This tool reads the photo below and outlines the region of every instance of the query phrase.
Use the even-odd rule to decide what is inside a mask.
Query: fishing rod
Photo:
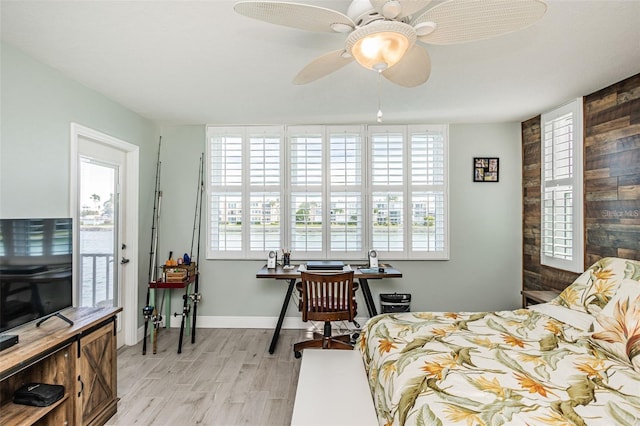
[[[196,265],[199,269],[200,261],[200,248],[201,234],[202,214],[204,191],[205,187],[204,180],[204,153],[203,153],[200,160],[199,191],[199,206],[197,203],[197,209],[199,209],[198,218],[197,241]],[[195,281],[194,290],[194,296],[193,301],[194,303],[192,325],[192,333],[191,340],[192,344],[195,343],[197,312],[197,306],[201,299],[201,295],[199,292],[199,270],[198,270]],[[194,230],[195,228],[195,219],[194,221]]]
[[[178,349],[178,354],[181,353],[184,334],[185,323],[188,319],[189,314],[191,310],[191,306],[189,302],[193,302],[193,320],[191,333],[192,343],[195,343],[195,332],[197,309],[197,305],[201,298],[199,292],[199,274],[197,271],[199,264],[199,251],[200,233],[202,206],[202,199],[204,184],[204,179],[203,175],[204,171],[204,154],[202,154],[199,161],[198,182],[198,190],[196,194],[196,202],[194,216],[194,224],[192,232],[192,239],[189,256],[189,261],[193,264],[193,251],[196,232],[196,224],[198,227],[197,231],[198,235],[198,249],[197,254],[198,258],[195,263],[195,274],[194,293],[189,294],[189,288],[188,285],[183,296],[183,310],[181,314],[175,312],[174,316],[181,315],[181,322]]]
[[[195,241],[196,231],[197,219],[199,215],[199,205],[201,202],[202,192],[202,188],[204,184],[203,177],[203,156],[201,155],[199,162],[198,180],[197,184],[196,201],[194,212],[194,217],[191,243],[189,257],[190,255],[190,259],[193,259],[194,241]],[[199,233],[198,236],[199,239]]]
[[[152,320],[155,328],[157,321],[157,312],[154,306],[150,306],[151,283],[156,282],[157,261],[158,229],[160,214],[160,209],[162,197],[162,191],[160,190],[161,168],[161,164],[160,157],[161,151],[162,135],[159,140],[155,179],[153,214],[152,221],[150,254],[148,282],[146,299],[146,303],[143,309],[143,316],[145,320],[144,327],[144,334],[142,354],[146,354],[148,327],[149,320]],[[157,288],[154,294],[154,298],[157,298]],[[156,351],[154,343],[154,354]],[[157,335],[154,337],[157,339]]]

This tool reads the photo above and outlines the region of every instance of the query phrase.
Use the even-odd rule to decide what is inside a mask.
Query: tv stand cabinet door
[[[80,338],[80,356],[78,360],[78,374],[76,410],[77,418],[82,419],[82,425],[103,425],[117,411],[117,378],[116,337],[114,333],[115,322],[111,322]]]

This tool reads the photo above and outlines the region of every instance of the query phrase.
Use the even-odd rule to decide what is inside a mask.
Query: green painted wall
[[[178,255],[190,250],[199,157],[205,149],[205,125],[160,128],[150,121],[34,60],[17,49],[1,44],[1,72],[0,217],[69,216],[69,122],[75,122],[140,146],[139,305],[143,305],[146,292],[155,170],[158,136],[163,135],[162,166],[163,203],[161,212],[159,258],[172,250]],[[456,124],[450,126],[450,187],[451,259],[447,261],[406,261],[393,263],[404,272],[404,279],[374,281],[373,290],[376,301],[380,292],[408,292],[413,294],[412,310],[488,310],[516,308],[520,305],[521,273],[521,158],[520,123]],[[204,246],[201,258],[201,291],[204,297],[197,313],[204,316],[242,317],[277,317],[285,290],[284,282],[255,279],[255,273],[264,261],[222,261],[204,260]],[[472,183],[472,160],[474,156],[500,156],[500,183]],[[174,311],[180,310],[181,298],[177,294],[173,296]],[[361,298],[359,314],[364,315],[367,309]],[[298,317],[297,311],[291,307],[287,316]]]
[[[449,261],[396,261],[392,263],[404,273],[404,278],[371,282],[375,300],[381,292],[408,292],[413,295],[412,310],[483,310],[512,309],[520,306],[522,259],[521,216],[521,160],[520,123],[494,124],[455,124],[450,126],[450,227],[451,249]],[[160,237],[159,254],[166,257],[171,250],[177,255],[190,251],[199,157],[205,150],[205,126],[163,127],[162,174],[163,206]],[[203,298],[197,314],[207,316],[250,316],[277,317],[286,288],[285,281],[255,279],[255,274],[265,261],[235,261],[205,260],[204,235],[201,259],[201,290]],[[500,181],[496,183],[472,183],[472,160],[474,156],[500,157]],[[172,304],[177,312],[181,304],[180,295],[174,295]],[[359,316],[367,313],[363,299],[359,303]],[[290,308],[287,316],[298,317],[296,309]]]
[[[153,198],[153,176],[155,169],[159,129],[157,125],[100,94],[70,79],[56,70],[37,62],[19,50],[4,43],[0,45],[0,116],[1,120],[0,161],[0,217],[70,217],[70,123],[75,122],[136,145],[140,146],[140,201],[139,234],[142,242],[149,241],[151,213]],[[149,245],[145,243],[140,245],[139,254],[140,262],[139,273],[140,281],[139,302],[145,299]]]

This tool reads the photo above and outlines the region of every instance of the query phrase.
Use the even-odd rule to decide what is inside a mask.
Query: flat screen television
[[[43,319],[56,314],[61,310],[73,305],[72,254],[73,241],[72,218],[40,218],[38,219],[0,219],[0,333],[32,321]]]

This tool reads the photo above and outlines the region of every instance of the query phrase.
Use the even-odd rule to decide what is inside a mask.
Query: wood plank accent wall
[[[584,102],[584,180],[585,268],[601,258],[611,256],[640,260],[640,73],[585,97]],[[537,116],[522,123],[523,165],[523,290],[562,290],[579,275],[540,265],[541,196],[540,191],[541,167],[541,117]]]
[[[611,256],[633,259],[640,259],[640,74],[630,78],[590,95],[586,96],[584,102],[585,128],[585,163],[584,180],[585,202],[585,264],[590,265],[602,257]]]

